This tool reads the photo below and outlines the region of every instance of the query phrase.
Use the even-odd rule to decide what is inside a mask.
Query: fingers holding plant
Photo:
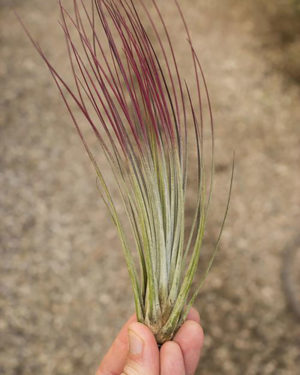
[[[166,341],[159,350],[154,336],[150,329],[143,324],[136,322],[136,317],[132,316],[129,320],[123,327],[103,360],[98,370],[97,375],[116,375],[120,374],[133,375],[193,375],[196,369],[199,360],[204,338],[202,329],[199,323],[200,322],[199,315],[196,310],[192,308],[188,315],[188,319],[184,323],[177,333],[173,341]]]

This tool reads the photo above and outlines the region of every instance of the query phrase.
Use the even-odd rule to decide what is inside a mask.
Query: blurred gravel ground
[[[20,28],[10,8],[13,4],[56,65],[64,70],[66,58],[63,39],[57,25],[58,11],[56,1],[28,0],[11,2],[0,0],[0,75],[1,79],[0,116],[0,211],[0,275],[0,373],[7,375],[92,374],[116,333],[133,310],[129,280],[116,234],[98,194],[93,171],[47,72]],[[251,16],[241,2],[229,0],[220,1],[184,0],[182,6],[188,19],[210,88],[216,123],[217,170],[216,187],[204,252],[204,261],[216,238],[225,204],[231,163],[232,149],[236,150],[236,176],[229,218],[223,235],[222,250],[196,304],[200,311],[206,335],[205,347],[199,373],[203,375],[296,375],[300,367],[300,324],[286,305],[281,285],[280,274],[283,252],[299,233],[299,191],[300,137],[299,88],[279,74],[264,57],[264,51]],[[163,7],[171,22],[174,34],[183,32],[182,27],[176,18],[172,2],[166,2]]]

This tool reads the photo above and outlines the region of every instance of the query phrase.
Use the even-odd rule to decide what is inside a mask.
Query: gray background
[[[93,374],[116,333],[133,310],[130,284],[118,239],[97,191],[94,173],[47,71],[28,41],[11,10],[12,3],[55,65],[63,71],[66,65],[66,52],[63,38],[57,23],[59,15],[56,1],[31,0],[10,2],[1,0],[0,4],[1,76],[0,117],[0,210],[0,373],[7,375]],[[281,283],[280,274],[284,250],[293,243],[299,229],[299,99],[299,85],[280,69],[283,52],[271,37],[272,32],[260,8],[252,7],[250,1],[184,0],[182,6],[191,29],[196,48],[199,52],[211,93],[216,125],[216,186],[203,254],[205,261],[216,238],[226,200],[232,153],[236,150],[236,172],[231,209],[223,236],[221,251],[205,285],[196,302],[206,335],[205,345],[199,371],[202,375],[231,374],[270,374],[295,375],[300,366],[300,323],[287,306]],[[185,42],[184,33],[172,3],[168,1],[162,6],[173,35]],[[186,67],[186,76],[192,71],[190,62],[177,45],[179,59]]]

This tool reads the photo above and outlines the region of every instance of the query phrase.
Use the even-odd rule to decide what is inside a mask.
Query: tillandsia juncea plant
[[[212,111],[206,83],[200,63],[193,46],[188,27],[177,1],[173,2],[186,34],[196,90],[193,96],[187,82],[180,72],[169,32],[156,0],[91,0],[73,0],[73,13],[66,9],[63,3],[59,1],[61,17],[60,25],[64,33],[71,72],[74,80],[72,87],[49,61],[37,42],[28,34],[35,47],[46,64],[57,86],[97,174],[100,192],[119,234],[133,289],[137,318],[152,330],[159,345],[171,339],[184,320],[211,266],[217,250],[228,208],[228,201],[216,246],[202,279],[195,291],[191,294],[191,287],[198,265],[212,191],[214,163],[214,139]],[[123,202],[134,240],[135,250],[130,243],[114,198],[97,158],[86,138],[74,109],[74,104],[78,107],[95,136],[110,167]],[[188,231],[185,227],[187,189],[189,182],[189,170],[188,165],[191,138],[193,142],[197,163],[196,189],[197,193],[192,224]],[[209,135],[209,156],[205,153],[204,137],[205,127]],[[208,127],[205,126],[204,108],[206,107]]]

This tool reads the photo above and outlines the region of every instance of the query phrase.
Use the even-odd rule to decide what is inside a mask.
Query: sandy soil
[[[92,374],[114,336],[133,309],[130,286],[118,239],[98,194],[93,171],[47,71],[35,53],[10,9],[12,3],[45,49],[49,57],[64,70],[66,55],[63,39],[57,24],[58,12],[56,1],[28,0],[0,1],[0,77],[1,81],[0,114],[0,182],[1,186],[0,205],[0,275],[0,373],[7,375]],[[284,251],[296,241],[299,230],[299,200],[300,182],[298,174],[300,160],[299,143],[299,88],[274,68],[267,59],[253,16],[241,2],[230,0],[184,0],[182,6],[189,21],[196,47],[199,52],[211,93],[216,124],[217,167],[215,193],[206,239],[203,260],[207,258],[217,235],[226,199],[232,152],[236,150],[236,174],[231,208],[222,243],[222,250],[196,303],[201,315],[206,337],[204,352],[198,373],[204,375],[228,374],[233,375],[296,375],[300,365],[300,323],[286,304],[280,276]],[[176,18],[172,1],[163,5],[176,36],[184,32]]]

